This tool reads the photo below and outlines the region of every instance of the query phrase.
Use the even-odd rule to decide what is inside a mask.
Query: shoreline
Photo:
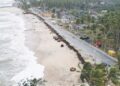
[[[78,71],[80,69],[76,67],[78,66],[79,61],[76,54],[73,50],[69,49],[69,48],[65,43],[61,41],[62,42],[58,42],[52,38],[55,36],[57,36],[57,35],[50,31],[50,29],[41,21],[35,16],[31,14],[25,14],[25,18],[27,19],[27,28],[30,28],[25,31],[26,37],[26,44],[28,48],[34,52],[35,52],[35,56],[37,57],[37,62],[45,66],[45,75],[44,79],[48,82],[46,82],[46,86],[56,85],[59,86],[67,86],[67,85],[71,86],[77,83],[78,83],[79,79],[80,73],[72,72],[70,70],[71,67],[73,67],[77,68]],[[63,46],[65,47],[61,47],[61,44],[65,45]],[[28,22],[29,20],[29,24]],[[53,76],[54,74],[54,78]]]
[[[5,8],[0,8],[0,19],[4,21],[3,22],[1,21],[0,23],[2,24],[1,31],[1,42],[3,42],[3,46],[0,46],[1,48],[1,58],[5,58],[0,60],[2,61],[1,62],[0,67],[1,67],[0,72],[1,73],[0,76],[1,76],[0,81],[0,85],[3,86],[16,86],[19,84],[17,83],[22,83],[22,80],[24,83],[24,80],[35,78],[37,79],[43,77],[44,74],[43,73],[44,67],[36,62],[36,57],[35,57],[33,52],[30,50],[28,48],[25,44],[26,38],[25,40],[25,35],[24,31],[26,30],[25,26],[24,15],[22,14],[23,12],[24,11],[18,8],[14,7],[7,8],[7,7]],[[32,69],[34,70],[31,70]]]
[[[38,14],[31,12],[29,13],[28,11],[28,14],[31,14],[35,16],[41,21],[48,27],[49,30],[50,28],[50,31],[57,35],[59,39],[65,43],[69,48],[70,49],[71,49],[76,53],[79,60],[83,65],[85,62],[84,58],[82,56],[80,52],[79,54],[79,51],[66,40],[55,30],[54,29],[51,25],[50,27],[50,23],[49,25],[45,20],[44,17],[38,15]]]
[[[117,61],[118,60],[110,56],[106,53],[93,46],[82,40],[78,38],[78,37],[66,30],[60,29],[62,28],[57,25],[55,25],[51,22],[52,21],[43,17],[39,14],[35,12],[32,10],[29,12],[27,12],[36,16],[46,24],[49,28],[50,29],[63,39],[66,43],[67,44],[68,44],[73,47],[73,50],[78,51],[75,53],[78,53],[80,57],[79,59],[83,62],[81,63],[88,62],[89,62],[93,64],[97,64],[95,63],[99,64],[101,63],[109,65],[115,65]]]

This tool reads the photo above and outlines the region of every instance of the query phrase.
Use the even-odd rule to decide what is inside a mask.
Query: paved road
[[[110,56],[101,50],[95,47],[80,39],[78,37],[64,29],[63,29],[59,26],[55,24],[52,23],[49,19],[45,19],[44,22],[46,22],[48,24],[61,36],[68,42],[69,42],[71,46],[73,46],[77,51],[78,49],[78,51],[82,56],[85,60],[90,60],[91,61],[92,59],[92,62],[100,63],[102,63],[100,62],[105,63],[109,65],[113,65],[117,63],[117,59],[114,58]],[[43,19],[44,19],[42,16],[40,17]],[[37,12],[36,14],[38,14]]]
[[[73,47],[78,50],[84,58],[85,59],[87,60],[90,59],[95,62],[98,63],[103,62],[101,63],[105,63],[109,65],[113,65],[116,64],[117,60],[114,58],[110,56],[104,52],[95,47],[80,39],[78,37],[71,33],[63,29],[61,29],[61,27],[52,23],[53,22],[49,22],[51,21],[49,20],[44,21],[47,23],[52,27],[53,27],[56,32],[63,37],[66,41],[70,43],[71,46],[75,46]]]

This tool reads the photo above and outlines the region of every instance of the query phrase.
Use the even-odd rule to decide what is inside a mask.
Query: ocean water
[[[23,79],[28,78],[39,78],[43,77],[43,73],[44,67],[36,63],[36,57],[34,57],[34,53],[28,49],[25,45],[25,37],[24,30],[26,29],[25,26],[24,20],[22,16],[22,14],[18,13],[15,12],[15,13],[7,11],[1,11],[1,10],[6,9],[13,8],[12,5],[13,1],[11,0],[0,0],[0,82],[0,86],[14,86],[12,85],[19,82]],[[18,84],[14,85],[17,86],[17,85]]]

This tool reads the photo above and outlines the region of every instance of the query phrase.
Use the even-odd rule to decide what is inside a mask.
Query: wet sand
[[[76,54],[73,50],[69,49],[67,45],[66,44],[62,42],[57,42],[54,38],[53,40],[54,35],[56,38],[56,34],[55,34],[52,32],[50,30],[44,23],[40,21],[34,16],[30,14],[28,14],[24,16],[26,21],[25,20],[26,25],[26,29],[27,28],[25,32],[26,36],[26,44],[29,48],[31,50],[35,53],[35,55],[37,58],[38,63],[39,63],[45,66],[45,70],[44,74],[45,74],[44,78],[47,82],[46,81],[46,86],[72,86],[77,83],[79,82],[80,73],[76,72],[72,72],[71,73],[70,68],[73,67],[77,68],[78,71],[80,69],[76,67],[78,66],[79,61]],[[63,47],[61,47],[61,44],[65,46]]]

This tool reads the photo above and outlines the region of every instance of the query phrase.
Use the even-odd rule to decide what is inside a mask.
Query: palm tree
[[[118,53],[117,57],[118,59],[118,63],[119,69],[120,71],[120,53]]]
[[[93,66],[89,63],[85,63],[83,67],[82,74],[81,72],[81,77],[80,77],[83,82],[84,82],[85,79],[89,84],[91,86],[105,86],[107,78],[106,80],[106,73],[104,65],[101,65],[103,64]]]
[[[80,77],[83,82],[85,81],[83,80],[88,80],[86,81],[90,82],[90,78],[91,74],[92,66],[91,64],[87,62],[87,63],[84,64],[82,72]]]
[[[112,83],[116,85],[117,86],[119,86],[120,84],[120,71],[118,67],[119,66],[115,66],[111,68],[110,71],[108,79],[112,81]]]
[[[22,8],[26,11],[28,11],[29,6],[30,4],[28,0],[20,0],[22,4]]]

